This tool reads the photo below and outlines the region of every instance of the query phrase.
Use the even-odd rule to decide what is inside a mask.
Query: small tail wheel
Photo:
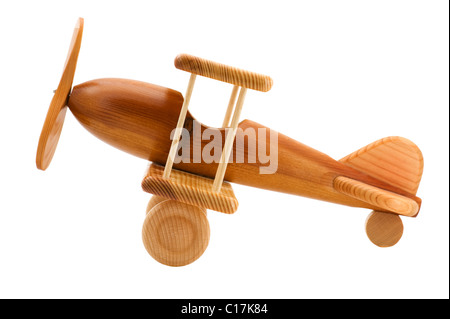
[[[182,266],[190,264],[199,258],[204,252],[208,246],[210,235],[210,229],[206,214],[206,209],[190,205],[173,200],[161,200],[152,206],[147,214],[143,224],[142,233],[142,237],[144,245],[147,251],[154,259],[163,264],[170,266]],[[153,201],[158,201],[158,198]]]
[[[366,233],[369,239],[376,245],[380,247],[390,247],[395,245],[401,238],[403,234],[403,229],[404,229],[402,221],[399,215],[391,213],[382,212],[378,211],[372,211],[369,215],[366,221]]]

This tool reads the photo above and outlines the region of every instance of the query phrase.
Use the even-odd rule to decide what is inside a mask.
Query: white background
[[[0,298],[449,298],[449,180],[448,1],[242,1],[1,1],[0,10]],[[141,190],[140,183],[148,163],[116,150],[92,136],[68,113],[59,145],[50,168],[45,173],[35,168],[35,155],[39,135],[52,94],[58,83],[77,17],[85,17],[84,35],[74,83],[105,77],[119,77],[140,80],[172,88],[184,94],[189,75],[174,68],[173,59],[179,53],[185,52],[272,76],[275,85],[268,94],[249,90],[242,116],[267,126],[338,159],[369,143],[386,136],[400,135],[413,141],[423,150],[425,169],[418,195],[424,201],[418,218],[403,218],[405,229],[402,240],[392,249],[377,248],[366,237],[363,224],[369,211],[235,185],[234,190],[241,205],[235,215],[208,212],[211,234],[209,247],[201,258],[189,266],[174,268],[160,265],[147,254],[141,240],[141,228],[149,195]],[[212,126],[221,124],[231,86],[200,77],[193,95],[191,113],[201,121]]]

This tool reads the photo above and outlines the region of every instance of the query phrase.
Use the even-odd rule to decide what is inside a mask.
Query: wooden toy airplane
[[[394,246],[402,236],[403,225],[399,215],[416,217],[422,201],[416,195],[423,169],[423,157],[418,147],[407,139],[399,137],[387,137],[370,144],[337,161],[324,154],[277,132],[277,145],[278,151],[278,169],[271,174],[260,174],[260,170],[265,164],[261,160],[251,161],[258,149],[248,147],[261,139],[273,144],[266,136],[260,136],[261,128],[275,134],[276,132],[249,120],[239,121],[247,89],[265,92],[272,88],[272,79],[267,76],[239,69],[185,54],[178,55],[174,61],[177,68],[191,73],[185,98],[178,91],[142,82],[123,79],[100,79],[86,82],[71,88],[81,42],[84,21],[80,17],[75,29],[60,83],[51,102],[40,137],[36,159],[37,167],[43,171],[49,166],[56,148],[68,107],[82,125],[95,136],[117,148],[151,162],[142,183],[143,190],[155,195],[150,199],[142,233],[144,245],[149,254],[159,262],[172,266],[187,265],[200,257],[208,246],[210,231],[206,213],[207,209],[230,214],[237,210],[238,204],[229,182],[326,201],[349,206],[373,209],[366,222],[366,233],[373,243],[382,247]],[[210,143],[220,147],[220,161],[211,162],[195,158],[192,151],[186,161],[176,161],[183,140],[182,131],[192,133],[197,122],[187,110],[197,74],[234,85],[222,128],[210,128],[200,123],[200,131],[212,130],[220,134],[218,141],[204,140],[197,142],[190,136],[187,141],[191,151],[204,149]],[[247,143],[236,149],[234,156],[243,155],[246,160],[240,162],[229,160],[239,138],[246,139]],[[256,135],[241,136],[246,129],[252,129]]]

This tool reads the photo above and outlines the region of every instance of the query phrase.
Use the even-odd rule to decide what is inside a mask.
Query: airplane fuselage
[[[167,159],[171,143],[171,134],[176,125],[183,102],[182,94],[174,90],[151,84],[132,80],[118,79],[99,79],[80,84],[74,87],[68,101],[69,108],[80,123],[91,133],[105,142],[121,150],[149,161],[164,165]],[[352,168],[322,153],[279,133],[276,140],[277,162],[276,170],[270,174],[261,174],[261,168],[267,167],[268,163],[260,160],[257,156],[261,145],[258,141],[266,140],[266,151],[270,150],[270,134],[275,132],[255,122],[244,120],[239,125],[234,146],[234,159],[228,164],[225,176],[226,181],[259,188],[291,194],[352,206],[377,209],[377,207],[338,192],[333,188],[333,180],[338,176],[344,176],[416,199],[414,196]],[[218,165],[217,161],[211,162],[195,155],[195,150],[214,149],[214,143],[223,145],[225,137],[225,129],[210,128],[197,122],[188,111],[184,127],[190,138],[188,157],[179,163],[174,163],[174,168],[207,177],[214,178]],[[205,137],[204,130],[212,130],[220,133],[221,138],[213,140],[214,134],[209,134],[212,138],[198,140],[194,138],[196,125],[200,125],[200,136]],[[245,134],[251,130],[255,134]],[[237,140],[245,141],[238,145]],[[237,161],[237,157],[245,159]],[[261,131],[267,135],[261,136]],[[215,154],[217,159],[221,154]]]

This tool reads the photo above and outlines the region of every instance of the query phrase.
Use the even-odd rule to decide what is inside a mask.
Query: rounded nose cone
[[[74,87],[68,103],[70,110],[81,124],[94,135],[110,145],[136,156],[149,160],[165,160],[170,146],[170,134],[176,124],[183,101],[182,94],[173,90],[144,82],[121,79],[98,79],[81,84]]]

